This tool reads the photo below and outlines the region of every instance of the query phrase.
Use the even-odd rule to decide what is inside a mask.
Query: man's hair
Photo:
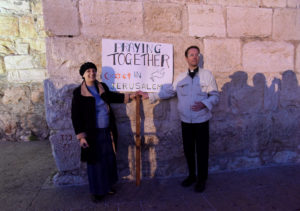
[[[191,46],[187,48],[185,52],[185,57],[188,57],[188,51],[191,49],[197,49],[200,54],[200,50],[198,46]]]

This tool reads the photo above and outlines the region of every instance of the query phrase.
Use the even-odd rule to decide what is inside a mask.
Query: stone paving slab
[[[195,193],[192,187],[186,188],[180,187],[180,181],[184,178],[154,179],[142,180],[140,187],[136,187],[135,182],[121,181],[116,185],[117,193],[113,196],[108,196],[100,203],[94,203],[90,200],[88,186],[86,185],[80,186],[58,187],[49,184],[49,179],[55,173],[56,169],[51,152],[50,142],[44,141],[20,143],[0,142],[0,153],[1,157],[0,164],[0,211],[13,210],[44,210],[67,211],[99,210],[138,211],[158,211],[181,210],[185,211],[208,210],[228,210],[232,211],[237,210],[283,210],[300,211],[300,165],[292,165],[260,168],[256,169],[210,174],[207,184],[207,188],[204,193]]]

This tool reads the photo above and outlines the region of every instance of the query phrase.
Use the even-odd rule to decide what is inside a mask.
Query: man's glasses
[[[188,57],[200,57],[200,54],[189,54]]]

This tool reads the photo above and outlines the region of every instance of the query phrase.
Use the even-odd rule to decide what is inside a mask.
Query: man
[[[181,186],[188,187],[196,182],[195,189],[196,192],[203,192],[205,189],[205,185],[208,174],[209,140],[209,120],[212,116],[211,111],[214,105],[218,104],[219,96],[217,85],[215,79],[210,71],[198,67],[200,56],[200,49],[196,46],[189,46],[185,52],[185,56],[188,66],[188,71],[180,74],[172,85],[163,85],[159,93],[150,93],[148,94],[140,91],[138,94],[142,95],[144,100],[150,98],[150,102],[153,103],[159,99],[167,99],[177,95],[178,99],[178,108],[181,121],[184,153],[186,158],[189,172],[188,177],[182,181]],[[197,164],[197,176],[196,173],[196,162]]]

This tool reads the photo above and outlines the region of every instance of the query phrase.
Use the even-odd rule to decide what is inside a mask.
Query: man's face
[[[188,64],[189,68],[196,68],[198,66],[200,58],[199,55],[200,52],[196,49],[195,48],[191,48],[188,52],[186,59],[186,60]]]

